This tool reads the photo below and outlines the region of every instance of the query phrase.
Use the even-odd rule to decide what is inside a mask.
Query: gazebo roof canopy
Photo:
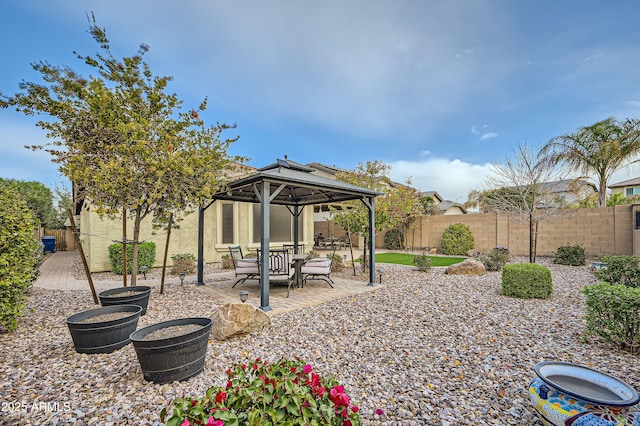
[[[274,189],[281,188],[275,197],[269,204],[296,206],[335,203],[350,200],[380,196],[382,193],[335,180],[312,174],[313,169],[299,164],[287,159],[278,159],[275,163],[260,169],[255,173],[230,183],[226,191],[214,195],[214,200],[228,200],[255,203],[259,203],[260,185],[263,182],[269,182]]]

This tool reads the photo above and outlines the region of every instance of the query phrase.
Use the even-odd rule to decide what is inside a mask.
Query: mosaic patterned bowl
[[[544,425],[567,426],[640,426],[640,397],[635,389],[623,381],[607,374],[576,364],[552,361],[545,361],[536,365],[535,370],[537,377],[533,378],[529,385],[529,393],[538,416]]]

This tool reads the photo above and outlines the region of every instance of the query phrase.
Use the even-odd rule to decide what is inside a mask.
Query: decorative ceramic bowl
[[[541,420],[544,425],[569,426],[640,426],[640,397],[637,392],[632,386],[617,378],[587,367],[570,363],[551,361],[540,362],[535,367],[536,376],[529,384],[530,397]]]

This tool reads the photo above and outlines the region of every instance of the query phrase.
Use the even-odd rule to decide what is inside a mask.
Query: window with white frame
[[[225,203],[221,205],[221,244],[231,244],[235,243],[234,226],[234,204],[230,203]]]
[[[626,196],[630,196],[640,194],[640,187],[629,187],[631,188],[626,188],[625,191]]]
[[[276,205],[270,205],[270,242],[292,242],[294,237],[293,229],[294,223],[293,215],[286,206]],[[256,243],[260,242],[261,232],[261,219],[260,204],[253,204],[252,208],[253,218],[253,242]],[[302,214],[298,216],[298,222],[299,240],[302,241],[304,237]]]

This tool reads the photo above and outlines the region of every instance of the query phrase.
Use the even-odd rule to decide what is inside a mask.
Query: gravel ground
[[[0,425],[159,425],[159,413],[175,396],[202,394],[208,386],[224,383],[224,370],[236,362],[258,357],[269,360],[298,356],[312,364],[318,373],[336,376],[360,408],[364,425],[539,425],[526,390],[535,364],[544,360],[562,360],[586,365],[621,378],[640,390],[640,365],[638,357],[594,339],[587,341],[583,336],[584,298],[579,289],[596,281],[587,268],[553,265],[544,259],[540,260],[552,270],[554,295],[548,300],[521,300],[500,296],[500,273],[488,273],[481,277],[443,275],[442,267],[423,274],[411,267],[385,265],[385,284],[373,292],[271,317],[272,325],[261,333],[209,345],[204,373],[187,381],[162,385],[144,382],[132,344],[110,354],[85,355],[76,353],[64,320],[70,315],[94,307],[88,292],[31,290],[26,313],[15,333],[0,335]],[[210,316],[220,303],[195,287],[168,287],[165,296],[153,289],[148,314],[140,319],[139,328],[159,321],[189,316]],[[383,415],[375,414],[376,409],[383,409]]]

